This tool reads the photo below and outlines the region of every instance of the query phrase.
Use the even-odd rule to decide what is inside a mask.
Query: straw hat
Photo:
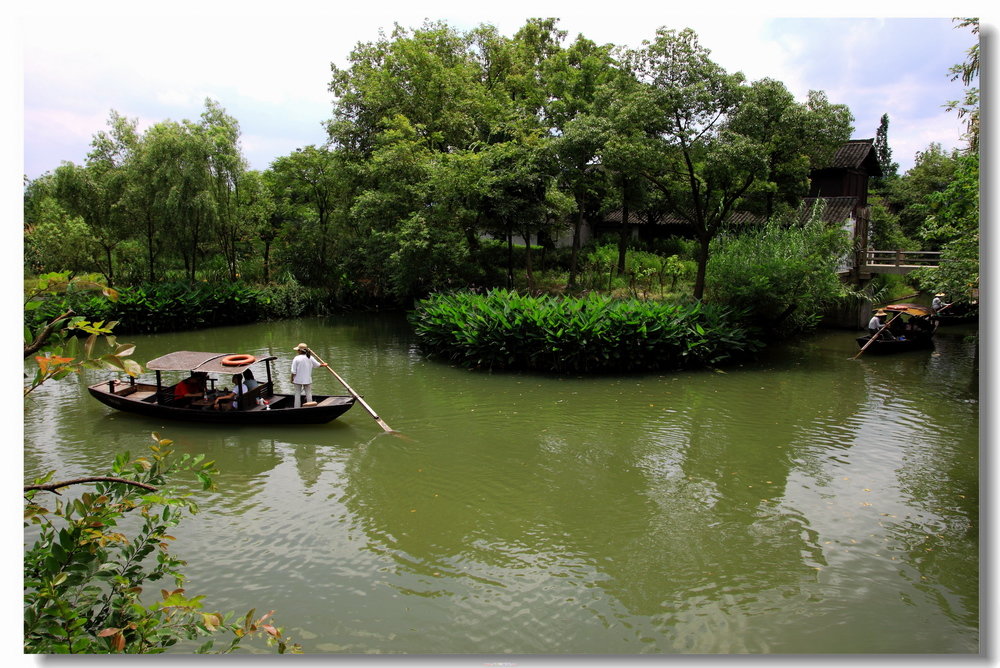
[[[935,296],[938,297],[942,297],[946,296],[945,293],[936,293]]]
[[[308,349],[308,347],[306,343],[300,343],[293,349],[297,351],[302,351]]]
[[[880,309],[876,311],[874,315],[879,316],[886,316],[887,312],[882,309]]]

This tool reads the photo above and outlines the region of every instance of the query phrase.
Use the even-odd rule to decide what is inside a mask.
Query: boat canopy
[[[145,365],[147,369],[157,371],[184,371],[214,373],[226,373],[233,374],[240,373],[254,364],[260,362],[267,362],[278,359],[274,356],[256,358],[249,362],[240,364],[223,364],[221,360],[236,354],[232,353],[199,352],[191,351],[177,351],[151,360]]]
[[[933,311],[928,307],[916,304],[892,304],[880,308],[888,312],[896,312],[905,313],[911,316],[929,316],[933,315]]]

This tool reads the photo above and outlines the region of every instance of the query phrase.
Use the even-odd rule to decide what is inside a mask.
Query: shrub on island
[[[588,373],[699,368],[718,365],[758,350],[761,343],[740,323],[738,312],[702,303],[672,304],[630,299],[624,300],[593,294],[583,297],[528,296],[500,289],[481,294],[465,292],[435,294],[417,303],[409,318],[424,352],[472,368]]]

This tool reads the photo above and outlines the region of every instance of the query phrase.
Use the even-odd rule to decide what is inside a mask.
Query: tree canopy
[[[536,249],[552,249],[557,238],[571,236],[570,287],[575,285],[583,219],[621,208],[618,272],[622,272],[634,216],[666,215],[688,222],[698,242],[694,298],[702,298],[711,240],[730,227],[734,211],[751,211],[764,220],[795,208],[807,189],[809,169],[822,164],[851,133],[852,114],[817,90],[798,102],[782,83],[771,78],[752,82],[714,62],[693,31],[660,29],[638,49],[627,49],[577,36],[571,41],[554,18],[530,19],[510,37],[486,23],[465,31],[436,20],[411,29],[399,26],[353,48],[345,66],[332,66],[329,88],[334,98],[326,145],[304,147],[277,159],[262,175],[249,171],[240,147],[240,125],[217,101],[207,100],[198,120],[165,120],[139,133],[135,122],[112,111],[107,130],[95,136],[86,165],[65,164],[26,192],[26,210],[33,212],[28,245],[47,245],[45,253],[28,253],[55,263],[53,225],[63,226],[77,242],[62,255],[65,268],[99,272],[112,284],[173,279],[232,281],[249,276],[261,281],[287,280],[364,299],[405,300],[453,285],[513,283],[516,257],[532,286]]]

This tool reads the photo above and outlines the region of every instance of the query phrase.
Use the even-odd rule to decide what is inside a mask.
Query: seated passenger
[[[205,389],[207,374],[203,372],[194,372],[192,376],[178,383],[173,389],[174,402],[184,405],[191,403],[193,399],[205,397]]]
[[[250,391],[261,384],[254,378],[252,371],[248,367],[243,373],[244,383]]]
[[[231,392],[219,396],[215,398],[212,406],[213,409],[226,411],[238,408],[239,397],[249,391],[244,383],[242,374],[234,374],[232,378],[234,387]]]

